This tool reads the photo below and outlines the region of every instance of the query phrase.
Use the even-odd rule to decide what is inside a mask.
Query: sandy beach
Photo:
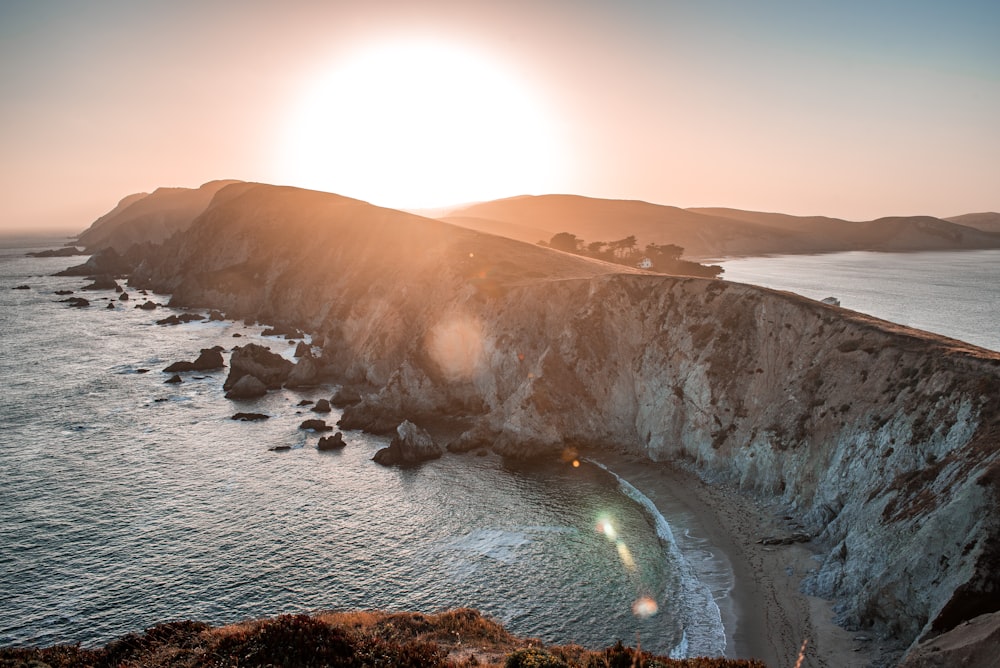
[[[715,593],[727,635],[727,657],[758,658],[774,668],[794,666],[840,668],[868,666],[885,652],[882,643],[865,633],[847,631],[833,623],[832,602],[802,594],[799,589],[802,576],[819,565],[809,543],[766,546],[759,543],[762,538],[787,535],[796,530],[780,507],[767,507],[731,486],[705,483],[691,473],[671,466],[625,455],[602,455],[593,457],[644,493],[670,522],[676,536],[683,531],[711,551],[715,568],[731,569],[731,590]],[[805,648],[802,663],[797,665],[804,644]]]

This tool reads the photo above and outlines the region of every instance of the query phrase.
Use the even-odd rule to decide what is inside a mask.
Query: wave
[[[675,539],[669,523],[651,500],[629,482],[600,462],[590,459],[585,460],[614,477],[622,493],[641,506],[653,520],[657,534],[663,543],[669,560],[675,564],[679,572],[682,619],[681,624],[682,638],[670,652],[671,658],[686,658],[692,656],[724,656],[726,649],[726,635],[719,606],[709,586],[699,580],[692,565],[681,550]]]

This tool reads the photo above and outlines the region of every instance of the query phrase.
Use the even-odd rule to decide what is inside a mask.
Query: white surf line
[[[680,575],[681,590],[679,594],[681,600],[684,617],[682,621],[682,639],[670,652],[671,658],[687,658],[693,656],[725,656],[727,642],[727,635],[722,621],[721,610],[712,589],[698,578],[697,571],[683,553],[676,541],[669,523],[652,501],[630,483],[603,464],[593,459],[583,459],[613,476],[624,494],[643,507],[655,523],[657,534],[666,546],[666,550],[681,570]]]

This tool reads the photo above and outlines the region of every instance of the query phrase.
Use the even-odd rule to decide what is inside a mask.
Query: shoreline
[[[805,641],[805,656],[800,666],[839,668],[868,666],[890,648],[864,633],[847,631],[833,623],[833,602],[799,593],[799,583],[808,570],[819,566],[808,544],[763,546],[757,542],[763,537],[786,534],[790,529],[775,508],[768,508],[731,487],[706,483],[691,472],[633,455],[618,453],[588,453],[646,495],[669,522],[682,552],[694,541],[711,553],[710,561],[729,570],[732,587],[722,595],[713,587],[720,610],[727,642],[726,658],[759,659],[774,667],[795,666]]]

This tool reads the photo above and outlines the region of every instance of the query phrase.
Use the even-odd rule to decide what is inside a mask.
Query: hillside
[[[1000,213],[992,212],[984,212],[982,213],[974,213],[951,217],[944,219],[950,222],[965,226],[974,228],[991,233],[1000,233]]]
[[[513,637],[498,623],[471,609],[458,609],[431,615],[367,611],[318,613],[313,615],[286,615],[217,627],[193,621],[170,622],[147,629],[143,634],[131,634],[96,650],[64,645],[41,649],[0,649],[0,667],[71,668],[82,666],[116,668],[124,665],[139,668],[271,668],[275,666],[304,667],[364,668],[374,666],[409,668],[456,668],[460,666],[506,666],[510,668],[617,668],[621,666],[661,666],[665,668],[765,668],[762,662],[719,658],[670,659],[619,645],[591,652],[578,646],[545,646],[536,639]]]
[[[101,248],[111,247],[120,253],[128,250],[133,244],[147,241],[159,243],[178,231],[186,228],[197,215],[204,211],[214,196],[222,187],[238,182],[222,180],[209,182],[196,189],[182,188],[159,188],[150,194],[140,193],[127,196],[110,212],[100,217],[78,236],[76,243],[91,252]]]
[[[420,423],[460,417],[463,433],[449,445],[453,451],[488,447],[510,457],[556,457],[568,446],[621,450],[690,468],[706,479],[735,484],[750,494],[782,504],[823,556],[803,583],[806,592],[835,600],[841,624],[907,642],[936,637],[970,619],[996,610],[1000,551],[1000,354],[776,291],[722,281],[646,274],[323,193],[242,183],[222,190],[196,223],[148,256],[131,277],[134,285],[173,293],[172,305],[222,308],[228,316],[291,325],[313,333],[329,371],[342,382],[366,386],[362,403],[344,411],[343,427],[391,428],[405,417]]]
[[[570,232],[588,241],[611,241],[634,233],[642,246],[648,243],[672,243],[684,247],[688,258],[715,258],[728,256],[830,252],[854,250],[898,251],[1000,248],[1000,235],[969,225],[923,216],[885,218],[873,221],[855,222],[818,216],[804,217],[721,208],[700,208],[684,209],[636,201],[598,199],[565,195],[518,197],[477,204],[452,211],[446,219],[461,224],[463,219],[477,218],[477,228],[501,234],[508,233],[525,242],[541,231]]]

